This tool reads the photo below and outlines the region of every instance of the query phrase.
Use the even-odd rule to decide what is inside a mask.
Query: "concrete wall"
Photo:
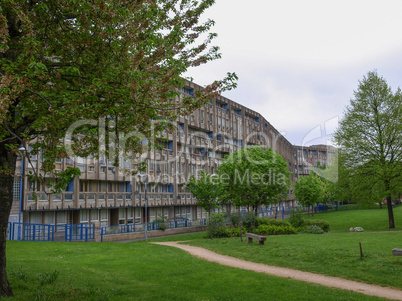
[[[163,231],[161,230],[148,231],[148,238],[173,235],[180,234],[192,233],[206,231],[206,226],[196,226],[194,227],[181,228],[173,229],[167,229]],[[145,232],[132,232],[130,233],[112,234],[103,236],[103,242],[107,242],[122,241],[128,240],[145,239]],[[100,230],[96,228],[95,231],[95,241],[100,243],[101,239],[100,234]]]

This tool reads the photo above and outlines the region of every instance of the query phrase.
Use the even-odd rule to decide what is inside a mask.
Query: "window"
[[[125,224],[125,220],[126,212],[125,208],[120,208],[119,211],[119,224]]]
[[[96,209],[92,210],[90,210],[90,215],[91,221],[98,221],[99,219],[99,211]]]
[[[80,210],[80,219],[81,223],[84,222],[88,222],[88,210]]]
[[[20,187],[21,179],[16,177],[14,178],[13,189],[13,200],[19,200],[20,198]]]

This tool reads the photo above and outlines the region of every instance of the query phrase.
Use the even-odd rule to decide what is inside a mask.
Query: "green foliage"
[[[284,220],[271,219],[267,217],[257,217],[256,220],[256,224],[257,228],[259,225],[267,225],[284,226],[291,226],[291,225],[288,221]]]
[[[304,220],[302,216],[301,211],[300,211],[296,208],[297,209],[292,208],[290,217],[289,218],[289,222],[292,226],[296,228],[300,228],[304,226]]]
[[[229,219],[233,227],[239,227],[240,223],[240,218],[239,213],[235,212],[234,213],[230,213],[228,216]]]
[[[320,227],[316,225],[312,225],[310,226],[306,226],[303,230],[303,232],[307,233],[316,234],[324,234],[324,230]]]
[[[318,176],[312,173],[306,177],[302,177],[297,181],[295,183],[294,193],[295,197],[303,206],[307,207],[312,206],[317,203],[321,202],[324,196],[324,191],[323,187],[324,185],[322,181]]]
[[[190,178],[186,187],[196,198],[197,200],[196,204],[205,210],[209,213],[213,208],[218,206],[218,198],[222,195],[220,185],[214,182],[210,174],[201,171],[200,177],[197,179],[192,175]]]
[[[229,73],[225,79],[212,82],[203,89],[194,88],[193,95],[185,95],[178,91],[189,83],[181,76],[189,69],[220,58],[219,47],[211,45],[216,35],[211,30],[215,21],[203,17],[205,11],[215,3],[211,0],[189,1],[95,1],[89,0],[59,1],[38,1],[2,0],[0,6],[0,151],[2,164],[0,172],[5,172],[11,182],[16,166],[15,146],[33,142],[32,149],[27,148],[24,154],[28,161],[31,155],[41,153],[42,161],[34,173],[39,178],[59,178],[52,192],[63,190],[70,178],[78,175],[77,170],[67,170],[55,176],[55,159],[93,156],[96,160],[104,156],[118,169],[121,158],[134,164],[140,170],[145,166],[130,154],[146,152],[148,146],[152,147],[162,131],[174,131],[175,123],[170,121],[186,115],[205,104],[225,90],[235,88],[237,75]],[[0,209],[6,222],[10,211],[13,191],[11,185],[6,196],[0,199]],[[9,286],[6,277],[1,277],[0,298]],[[0,239],[0,256],[5,256],[3,232]],[[1,264],[0,274],[5,276],[5,264]],[[138,172],[134,170],[127,171],[121,165],[123,173]],[[148,143],[145,147],[142,143],[146,137]],[[206,39],[200,42],[199,37],[205,35]],[[65,145],[61,141],[72,141]]]
[[[219,213],[215,212],[211,214],[207,225],[207,229],[205,237],[208,238],[217,238],[228,237],[228,233],[226,227],[226,220],[225,218],[226,214],[224,213]]]
[[[247,212],[243,218],[242,216],[242,224],[246,229],[247,231],[252,232],[253,230],[257,225],[257,218],[254,212]]]
[[[224,200],[230,200],[236,207],[245,206],[250,207],[252,206],[256,207],[263,204],[267,205],[278,202],[277,200],[285,197],[290,183],[289,179],[290,175],[287,162],[270,148],[265,150],[261,147],[255,146],[237,150],[226,156],[219,168],[217,172],[217,180],[223,188],[222,191]]]
[[[226,229],[227,233],[227,237],[240,237],[240,227],[234,227]],[[242,227],[242,234],[245,235],[243,234],[247,232],[247,231],[245,227]]]
[[[310,220],[304,220],[304,225],[307,226],[311,226],[315,225],[320,227],[324,232],[328,232],[330,229],[330,224],[324,220],[314,219]]]
[[[389,228],[395,227],[391,203],[392,195],[399,190],[402,177],[402,93],[399,87],[394,93],[385,80],[374,71],[367,73],[359,83],[358,88],[354,93],[354,97],[347,108],[334,137],[341,150],[339,191],[344,198],[355,201],[375,203],[387,198]]]
[[[275,225],[271,224],[267,225],[263,224],[259,226],[254,230],[254,233],[261,235],[277,235],[292,234],[296,234],[296,232],[297,232],[295,228],[289,225]]]
[[[159,223],[157,228],[158,230],[162,230],[163,231],[167,229],[168,219],[166,216],[160,215],[154,220],[153,219],[153,223]]]

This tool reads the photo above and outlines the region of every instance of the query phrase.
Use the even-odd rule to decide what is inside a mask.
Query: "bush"
[[[159,223],[157,228],[158,230],[162,230],[162,231],[166,230],[167,227],[165,223]]]
[[[330,227],[329,223],[323,220],[304,220],[305,226],[310,226],[315,225],[320,227],[324,232],[328,232],[330,228]]]
[[[266,217],[257,217],[256,220],[256,228],[257,228],[261,225],[267,225],[284,226],[291,226],[291,225],[288,221],[284,220],[271,219]]]
[[[261,225],[253,232],[259,235],[279,235],[290,234],[294,234],[296,233],[296,229],[293,227],[289,225]]]
[[[291,211],[291,215],[290,216],[289,221],[292,226],[296,228],[300,228],[304,226],[305,224],[302,215],[300,211],[296,209],[292,209]]]
[[[232,227],[234,228],[230,228],[226,229],[227,235],[227,237],[240,237],[240,227]],[[245,228],[246,227],[242,227],[242,232],[243,236],[247,232]]]
[[[304,232],[306,233],[317,234],[323,234],[324,232],[324,230],[320,227],[316,225],[310,225],[312,226],[308,226],[304,228]]]
[[[239,227],[240,222],[240,218],[239,213],[235,213],[237,212],[229,214],[228,213],[228,217],[233,227]]]
[[[242,219],[242,225],[246,228],[248,232],[253,232],[253,230],[257,227],[256,220],[257,222],[257,218],[254,213],[254,212],[248,212]]]
[[[226,227],[225,213],[211,213],[211,215],[207,225],[206,238],[210,238],[211,236],[214,238],[219,238],[228,237],[228,235]]]
[[[166,223],[168,220],[168,218],[164,216],[160,215],[159,214],[158,218],[157,218],[152,222],[154,223],[158,223],[157,225],[157,229],[163,231],[167,229],[167,227]]]

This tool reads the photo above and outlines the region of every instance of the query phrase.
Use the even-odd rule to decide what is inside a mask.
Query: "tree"
[[[210,224],[211,214],[212,209],[218,206],[218,199],[221,195],[218,183],[214,183],[211,175],[202,171],[198,180],[193,176],[191,176],[186,187],[197,199],[196,205],[202,208],[208,212],[208,216],[209,220],[208,224]],[[212,240],[212,231],[210,231],[211,237]]]
[[[164,128],[172,129],[173,125],[169,120],[175,120],[177,116],[186,114],[204,104],[223,90],[234,86],[235,74],[230,74],[223,80],[214,82],[203,89],[191,91],[190,95],[182,96],[177,88],[185,86],[185,80],[180,77],[187,69],[220,58],[219,47],[209,47],[216,34],[209,32],[215,22],[210,20],[200,24],[200,16],[213,4],[214,0],[158,0],[122,1],[2,0],[0,6],[0,229],[0,297],[13,294],[7,280],[5,248],[6,229],[11,207],[13,178],[19,146],[31,142],[30,148],[24,153],[29,161],[29,154],[42,153],[44,163],[34,176],[43,181],[46,175],[64,180],[58,182],[56,189],[60,189],[77,172],[69,170],[64,174],[53,173],[55,159],[76,155],[85,157],[91,154],[98,158],[102,153],[118,164],[119,155],[143,152],[142,143],[144,137],[155,138]],[[62,143],[67,130],[70,134],[71,144]],[[207,35],[205,41],[198,42],[201,35]]]
[[[295,197],[302,205],[308,209],[308,217],[309,215],[309,207],[319,202],[321,202],[324,196],[324,184],[318,176],[313,173],[309,175],[301,178],[295,182],[294,189],[294,193]]]
[[[331,164],[318,165],[318,167],[311,167],[311,173],[317,176],[321,180],[323,189],[323,196],[321,202],[325,205],[334,201],[336,197],[336,192],[338,184],[339,176],[339,157],[337,152],[333,158]]]
[[[394,93],[384,79],[375,72],[368,72],[359,83],[358,89],[354,93],[354,98],[350,102],[334,136],[336,141],[340,146],[345,165],[351,170],[349,176],[355,183],[363,179],[370,185],[380,183],[376,192],[382,193],[382,198],[386,198],[390,229],[395,227],[391,197],[397,188],[397,184],[402,175],[402,94],[399,88]]]
[[[286,198],[288,186],[291,184],[289,180],[290,174],[287,162],[270,148],[265,150],[261,147],[255,146],[238,150],[225,157],[217,172],[218,180],[224,192],[222,199],[230,200],[239,210],[241,206],[253,207],[256,213],[259,205],[268,205],[278,202],[278,200]],[[240,231],[241,229],[241,219],[240,221]]]

